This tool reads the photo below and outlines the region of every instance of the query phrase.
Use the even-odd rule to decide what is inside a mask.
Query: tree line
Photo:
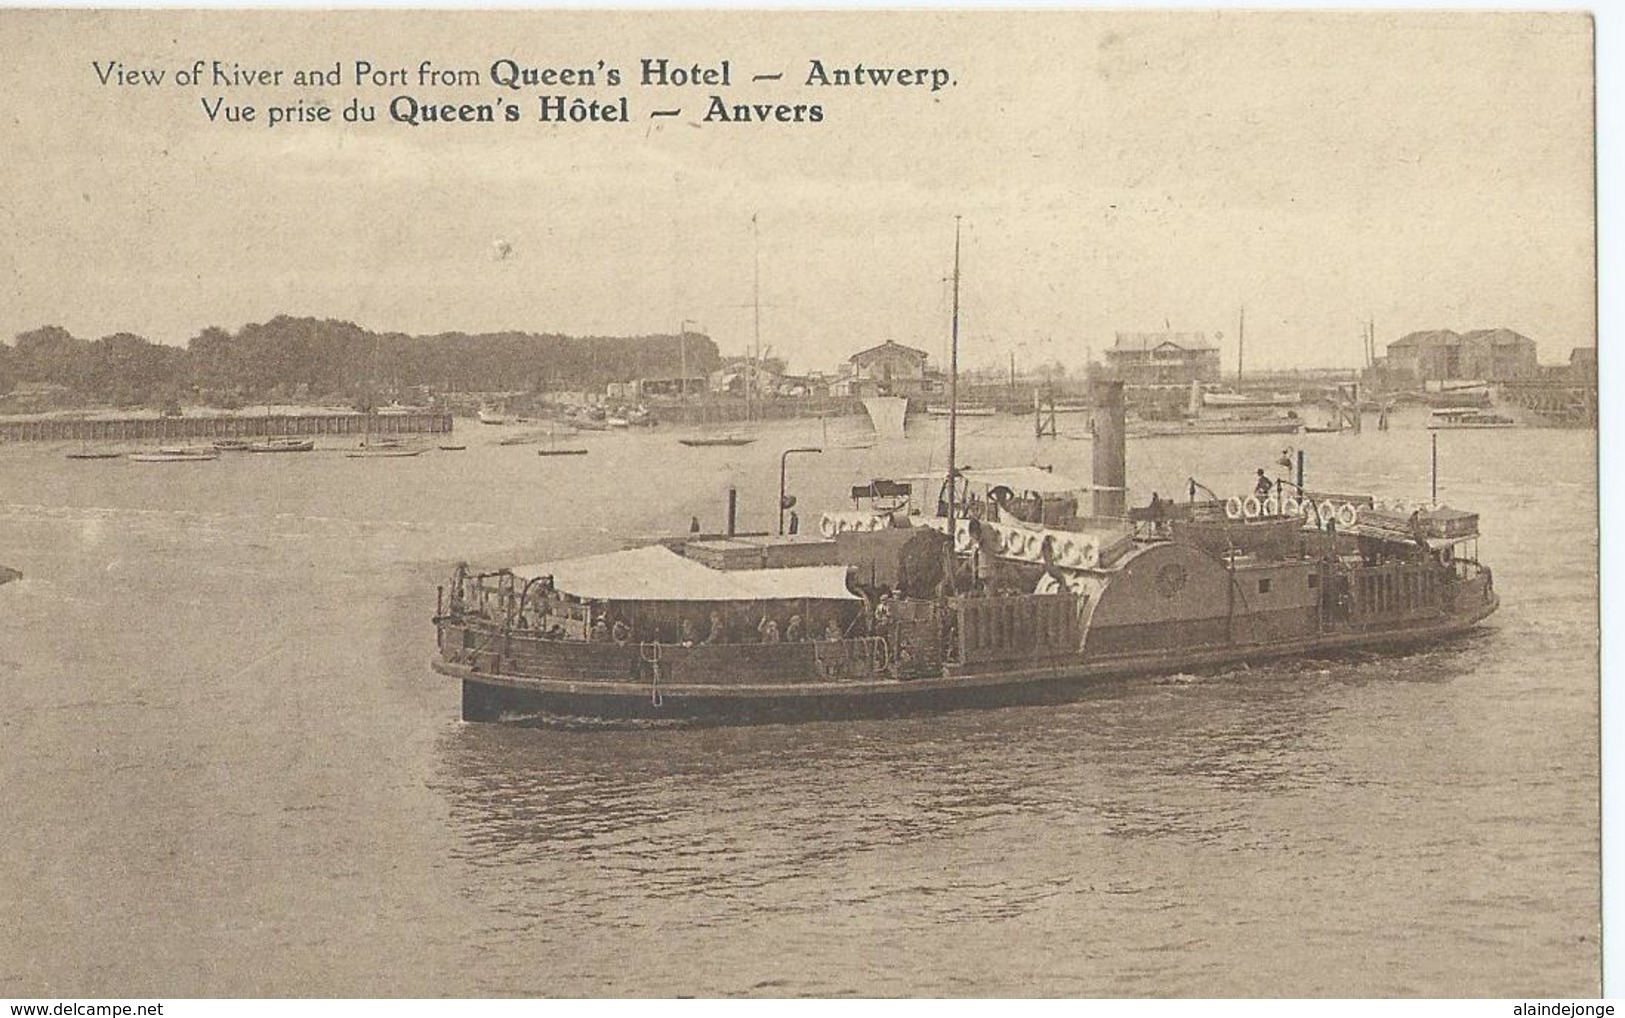
[[[247,324],[235,333],[211,325],[190,339],[185,348],[155,343],[126,332],[91,340],[78,338],[59,326],[47,326],[17,335],[11,345],[0,345],[0,394],[29,383],[58,385],[85,399],[124,405],[189,400],[252,402],[296,398],[372,402],[417,386],[440,392],[495,392],[600,389],[609,381],[678,376],[685,365],[691,377],[713,371],[722,363],[714,341],[700,333],[583,337],[510,331],[474,334],[453,332],[422,336],[374,332],[347,321],[281,316],[267,322]]]

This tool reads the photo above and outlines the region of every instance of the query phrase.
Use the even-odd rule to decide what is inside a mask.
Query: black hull
[[[1088,684],[1056,679],[1001,687],[972,687],[811,697],[794,695],[714,696],[676,692],[662,693],[657,701],[651,690],[634,695],[557,692],[495,684],[479,678],[462,679],[462,717],[464,721],[539,725],[552,727],[661,724],[714,725],[740,725],[879,718],[960,710],[1065,702],[1080,695]]]
[[[847,692],[825,684],[804,688],[655,687],[646,683],[573,682],[505,674],[486,674],[436,658],[434,670],[462,681],[462,720],[552,726],[732,725],[872,718],[1011,706],[1061,703],[1080,698],[1104,684],[1134,676],[1209,670],[1297,657],[1331,656],[1362,652],[1405,653],[1466,635],[1495,610],[1499,599],[1493,599],[1481,609],[1441,624],[1398,630],[1346,633],[1271,645],[1230,646],[1167,654],[1120,655],[1111,659],[1021,671],[973,673],[860,684]]]

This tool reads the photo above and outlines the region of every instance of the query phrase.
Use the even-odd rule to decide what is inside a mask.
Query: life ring
[[[836,521],[836,533],[844,533],[852,530],[852,521],[844,517]]]
[[[1061,584],[1053,574],[1047,572],[1040,576],[1034,589],[1034,594],[1051,594],[1059,592],[1061,588]]]
[[[1012,557],[1027,559],[1034,557],[1034,550],[1036,546],[1035,535],[1018,530],[1011,532],[1010,544]]]
[[[1069,566],[1080,566],[1082,557],[1078,541],[1070,537],[1062,536],[1056,541],[1057,562],[1062,565]]]
[[[1243,515],[1248,519],[1257,519],[1261,513],[1262,509],[1260,501],[1256,495],[1249,495],[1243,501]]]
[[[1261,515],[1274,517],[1280,513],[1280,499],[1274,494],[1265,497],[1261,502]]]
[[[1438,550],[1436,557],[1440,566],[1447,568],[1451,568],[1453,557],[1451,548],[1447,546]]]
[[[1323,500],[1318,507],[1318,516],[1320,523],[1324,525],[1335,520],[1337,513],[1337,507],[1329,500]]]
[[[1095,568],[1098,564],[1098,547],[1094,541],[1079,541],[1079,567],[1088,569]]]
[[[826,538],[833,538],[838,532],[836,521],[826,514],[822,518],[820,524],[820,533]]]
[[[1088,580],[1081,576],[1072,576],[1067,579],[1067,589],[1074,594],[1085,594],[1090,593],[1090,586]]]
[[[882,517],[876,516],[870,516],[864,523],[864,531],[873,532],[882,529]]]
[[[1027,558],[1027,536],[1019,530],[1011,530],[1011,558]]]
[[[1243,516],[1243,502],[1241,498],[1237,496],[1232,496],[1225,502],[1225,510],[1227,518],[1233,520],[1240,520]]]
[[[1289,495],[1281,499],[1281,513],[1286,516],[1292,517],[1300,515],[1300,502],[1296,497]]]
[[[1357,523],[1358,517],[1358,512],[1352,504],[1344,502],[1338,510],[1338,520],[1339,524],[1346,528],[1352,527]]]

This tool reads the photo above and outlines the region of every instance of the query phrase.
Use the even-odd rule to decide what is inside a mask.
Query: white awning
[[[716,570],[684,557],[660,545],[577,558],[515,567],[512,571],[521,581],[551,574],[556,590],[586,600],[627,601],[682,601],[853,600],[859,597],[847,590],[845,566],[822,566],[741,570]]]

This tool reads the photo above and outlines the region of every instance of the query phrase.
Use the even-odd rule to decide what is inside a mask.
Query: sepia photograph
[[[1597,125],[1593,18],[1569,12],[1010,10],[83,10],[0,9],[0,683],[0,775],[9,823],[0,845],[0,988],[19,1003],[280,998],[1600,998],[1603,988]]]

